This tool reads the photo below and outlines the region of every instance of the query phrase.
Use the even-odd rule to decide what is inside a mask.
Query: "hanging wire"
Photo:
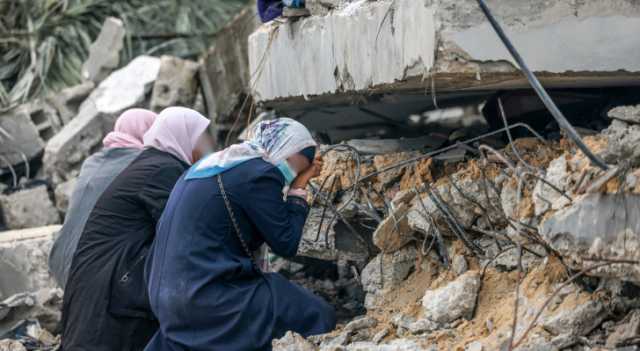
[[[506,34],[489,9],[484,0],[477,0],[482,11],[487,18],[496,33],[519,66],[529,82],[544,104],[559,125],[568,135],[591,161],[596,166],[604,170],[609,168],[604,161],[597,156],[586,146],[577,132],[559,109],[535,75],[531,71],[524,60],[515,48]]]

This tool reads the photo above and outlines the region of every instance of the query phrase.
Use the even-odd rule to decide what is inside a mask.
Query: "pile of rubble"
[[[359,141],[325,149],[325,169],[313,186],[313,206],[299,255],[336,263],[338,279],[328,286],[339,296],[351,296],[347,303],[337,306],[343,317],[338,329],[330,334],[305,338],[292,332],[273,343],[275,350],[598,350],[611,349],[637,350],[640,343],[640,226],[637,214],[640,209],[640,142],[640,106],[627,106],[610,110],[611,125],[599,133],[584,138],[587,146],[611,165],[607,171],[595,166],[568,140],[547,141],[535,135],[504,145],[494,137],[480,138],[474,143],[459,142],[429,153],[407,150],[383,155],[366,155]],[[309,288],[326,297],[322,283]]]

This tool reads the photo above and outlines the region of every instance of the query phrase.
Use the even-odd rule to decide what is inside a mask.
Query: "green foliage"
[[[81,79],[81,66],[87,57],[90,44],[97,36],[106,17],[113,16],[124,21],[127,31],[125,50],[120,62],[126,62],[140,54],[160,55],[167,54],[183,57],[194,57],[206,49],[213,34],[219,28],[248,1],[244,0],[9,0],[0,0],[0,109],[23,102],[34,96],[78,83]]]

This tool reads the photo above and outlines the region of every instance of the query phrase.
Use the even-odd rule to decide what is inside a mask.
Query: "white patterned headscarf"
[[[186,179],[194,179],[214,176],[252,159],[261,158],[273,165],[277,165],[291,156],[309,147],[317,145],[307,128],[299,122],[289,118],[277,118],[277,119],[260,122],[248,133],[248,140],[242,143],[233,145],[225,149],[210,155],[197,163],[188,171]]]

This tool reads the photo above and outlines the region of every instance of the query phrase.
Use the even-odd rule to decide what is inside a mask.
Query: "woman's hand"
[[[305,189],[310,179],[314,178],[320,175],[322,169],[323,163],[322,157],[320,153],[317,153],[315,158],[311,166],[297,176],[292,183],[291,188],[296,189]]]

